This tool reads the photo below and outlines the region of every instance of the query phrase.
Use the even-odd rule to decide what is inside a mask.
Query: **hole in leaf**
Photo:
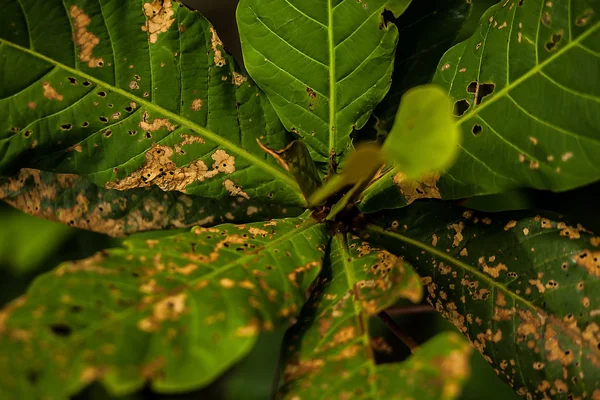
[[[524,0],[519,0],[518,6],[521,7],[523,6]]]
[[[77,82],[76,78],[72,77],[68,77],[69,82],[73,85],[76,85],[77,83]]]
[[[84,81],[83,84],[86,88],[87,87],[91,86],[91,82],[87,81]]]
[[[491,83],[484,83],[478,85],[478,89],[475,95],[475,103],[476,105],[480,104],[483,98],[488,95],[492,94],[495,88],[495,84]]]
[[[133,109],[131,106],[127,106],[126,108],[125,106],[125,112],[126,110],[129,114],[130,113],[134,110]]]
[[[99,93],[98,91],[98,96],[102,97],[106,97],[107,94],[105,93],[107,92],[101,91]]]
[[[22,129],[18,127],[13,127],[9,130],[11,130],[11,132],[15,132],[15,133],[20,131]]]
[[[384,9],[383,13],[381,14],[382,18],[379,27],[380,31],[386,28],[391,24],[395,23],[396,19],[394,16],[393,12],[389,11],[391,10]]]
[[[84,121],[82,124],[82,128],[83,127],[85,128],[89,126],[89,122],[88,121]]]
[[[30,130],[28,130],[24,132],[24,137],[28,138],[33,132]]]
[[[467,92],[470,93],[476,93],[477,89],[478,83],[477,81],[470,82],[467,88]]]
[[[40,375],[39,371],[33,370],[28,370],[26,373],[26,378],[28,382],[32,385],[36,385],[39,380]]]
[[[482,131],[483,130],[481,125],[475,124],[472,129],[472,134],[476,136],[480,134]]]
[[[104,116],[100,116],[99,119],[101,122],[106,123],[108,122],[108,118],[107,118]]]
[[[49,326],[50,329],[55,335],[63,337],[67,337],[71,335],[72,331],[71,327],[63,323],[57,323]]]
[[[453,114],[454,116],[459,117],[460,117],[469,109],[470,105],[468,101],[464,99],[460,99],[462,100],[458,100],[454,103]]]
[[[62,130],[67,130],[67,131],[72,129],[72,125],[70,124],[65,124],[61,125],[61,127]]]
[[[588,9],[584,11],[582,15],[576,18],[576,25],[581,27],[586,25],[594,14],[594,12],[592,9]]]
[[[128,130],[128,134],[131,136],[135,135],[136,133],[137,135],[137,131],[135,130],[130,130],[129,132]]]
[[[563,31],[561,29],[561,31],[552,35],[548,42],[545,43],[545,49],[550,52],[556,50],[561,40],[563,35]]]
[[[104,132],[104,136],[108,138],[109,137],[112,135],[112,131],[110,130],[108,130]]]
[[[152,136],[150,132],[146,132],[145,135],[146,138],[148,139],[152,138]]]

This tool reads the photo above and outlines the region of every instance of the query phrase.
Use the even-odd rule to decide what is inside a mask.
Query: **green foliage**
[[[422,1],[391,0],[241,0],[237,13],[246,70],[237,67],[208,20],[174,0],[22,0],[3,2],[0,29],[0,199],[29,214],[100,233],[89,237],[51,225],[32,223],[17,232],[1,209],[0,262],[41,273],[24,293],[0,310],[0,397],[4,399],[144,397],[149,393],[176,394],[202,389],[202,396],[213,396],[215,387],[226,398],[267,397],[271,370],[281,340],[280,365],[271,391],[283,399],[458,399],[469,378],[470,345],[455,332],[441,333],[428,341],[411,339],[385,310],[426,300],[464,335],[517,394],[531,398],[600,398],[599,236],[554,214],[526,209],[538,202],[523,188],[565,191],[599,180],[597,157],[600,127],[600,0],[476,0]],[[65,233],[92,243],[100,252],[79,251],[49,258]],[[378,316],[413,354],[405,358],[398,345],[377,334],[373,318]],[[252,390],[240,383],[242,376],[262,381]],[[121,244],[97,238],[132,235]],[[265,336],[277,343],[265,359]],[[440,200],[459,199],[471,210]],[[473,210],[523,210],[484,214]]]
[[[445,92],[436,86],[422,86],[411,89],[404,94],[394,123],[381,150],[395,163],[397,169],[410,179],[419,178],[423,173],[444,168],[451,164],[454,159],[459,142],[460,133],[454,124],[453,118],[451,113],[452,105]]]

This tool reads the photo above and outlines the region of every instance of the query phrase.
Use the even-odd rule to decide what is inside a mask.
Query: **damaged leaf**
[[[117,237],[145,231],[185,228],[198,225],[209,226],[227,222],[243,223],[263,220],[273,217],[282,217],[301,214],[303,210],[275,205],[266,206],[254,200],[234,199],[227,201],[218,200],[196,196],[190,196],[177,192],[165,192],[156,187],[140,188],[123,191],[105,189],[95,185],[85,178],[69,174],[57,174],[24,168],[18,175],[10,178],[0,178],[0,199],[14,207],[31,215],[62,223],[74,227],[98,232]]]
[[[279,150],[272,150],[263,145],[259,140],[259,144],[264,151],[275,159],[281,167],[288,171],[294,176],[300,187],[305,198],[308,199],[312,193],[321,186],[321,178],[317,167],[312,159],[309,150],[303,142],[295,140],[284,148]]]
[[[293,132],[310,147],[317,162],[337,164],[351,148],[350,134],[365,124],[373,109],[389,89],[398,32],[396,26],[388,22],[383,14],[386,9],[400,16],[411,0],[384,0],[358,1],[354,0],[303,2],[244,0],[238,6],[237,16],[245,63],[251,75],[266,93],[286,128]]]
[[[564,191],[596,181],[600,172],[600,158],[596,157],[600,149],[600,83],[597,72],[600,68],[600,3],[596,0],[575,2],[571,5],[545,0],[509,0],[499,2],[484,14],[477,30],[472,37],[449,50],[440,61],[433,82],[442,86],[453,100],[456,123],[462,132],[463,139],[457,160],[440,179],[437,185],[443,199],[452,199],[501,192],[520,187]],[[368,194],[363,210],[372,211],[403,206],[406,202],[400,197],[391,172],[381,178],[381,183]]]
[[[492,214],[482,214],[437,203],[419,203],[401,210],[385,212],[377,216],[377,225],[369,225],[366,232],[373,242],[405,257],[418,271],[427,290],[427,300],[466,336],[501,377],[520,395],[535,399],[551,398],[592,398],[600,396],[600,299],[597,286],[600,275],[600,240],[580,225],[569,223],[549,214],[535,214],[530,211]]]
[[[172,0],[135,0],[103,4],[86,2],[49,2],[41,6],[31,3],[7,5],[0,18],[0,46],[5,63],[3,67],[3,86],[0,106],[0,175],[11,176],[24,167],[79,175],[106,189],[125,190],[153,187],[223,201],[249,199],[271,204],[302,207],[305,202],[295,181],[259,148],[257,140],[272,148],[283,148],[290,139],[265,96],[226,52],[213,27],[199,14]],[[53,29],[33,29],[49,26]]]
[[[212,228],[195,227],[190,232],[157,239],[133,239],[125,242],[125,248],[105,251],[85,260],[66,263],[39,278],[24,296],[17,299],[0,311],[0,392],[3,398],[35,399],[43,397],[66,398],[94,381],[100,382],[112,393],[122,395],[133,392],[149,382],[156,391],[177,392],[193,389],[211,382],[252,348],[260,331],[285,326],[301,309],[306,291],[319,273],[326,246],[325,228],[313,220],[293,218],[243,225],[223,225]],[[31,384],[31,375],[35,375],[35,384]]]
[[[441,337],[426,345],[402,364],[375,365],[373,342],[377,341],[369,334],[369,318],[393,304],[399,299],[405,299],[418,304],[422,295],[422,288],[418,277],[409,264],[386,251],[374,247],[352,235],[337,234],[332,241],[329,258],[312,291],[311,296],[301,312],[297,324],[288,331],[284,349],[283,384],[279,392],[282,398],[328,399],[332,398],[399,399],[418,391],[423,399],[451,399],[458,395],[462,381],[468,376],[468,346],[454,334],[442,339]],[[421,390],[418,383],[435,378],[440,379],[430,386],[428,394]],[[437,364],[430,358],[437,347]]]

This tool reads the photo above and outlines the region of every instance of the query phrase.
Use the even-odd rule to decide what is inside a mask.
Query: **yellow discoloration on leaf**
[[[419,181],[406,179],[406,177],[403,173],[399,172],[393,178],[394,183],[399,187],[401,193],[405,198],[408,205],[418,199],[427,198],[441,199],[441,195],[437,187],[437,183],[440,177],[440,173],[436,172],[429,174],[423,176]]]
[[[138,328],[143,331],[148,332],[156,332],[160,327],[161,322],[168,320],[175,321],[187,310],[186,305],[187,293],[181,293],[164,298],[156,303],[153,308],[152,315],[138,321]]]
[[[234,85],[239,87],[240,86],[248,80],[248,78],[234,71],[232,73],[233,77],[232,78],[232,82]]]
[[[250,324],[246,326],[240,327],[236,329],[236,336],[243,337],[251,337],[257,335],[259,331],[259,325],[257,320],[252,320]]]
[[[165,191],[177,191],[184,192],[189,184],[196,182],[203,182],[204,180],[212,178],[220,173],[231,174],[235,169],[235,157],[231,156],[221,149],[215,151],[211,157],[214,161],[212,168],[209,170],[203,160],[197,160],[183,167],[178,167],[172,159],[174,152],[172,148],[163,145],[153,144],[151,148],[146,152],[144,165],[139,169],[127,177],[115,182],[109,182],[104,185],[108,189],[125,190],[142,187],[146,187],[154,185]]]
[[[52,86],[49,82],[44,82],[42,86],[43,86],[43,93],[44,97],[45,97],[52,100],[62,101],[64,97],[64,96],[58,93]],[[32,108],[31,105],[30,108]]]
[[[201,99],[194,99],[191,104],[190,107],[190,109],[194,111],[198,111],[202,108],[203,104],[203,100]]]
[[[84,13],[82,9],[72,4],[69,11],[70,15],[73,20],[73,25],[74,29],[73,38],[74,43],[79,47],[79,59],[91,68],[102,67],[104,64],[104,60],[93,56],[94,49],[100,42],[99,38],[87,30],[87,26],[91,23],[90,17]]]
[[[223,185],[228,192],[229,192],[231,196],[237,196],[242,197],[248,199],[250,199],[249,195],[245,192],[243,191],[241,187],[235,184],[232,180],[228,179],[223,182]]]
[[[297,282],[297,275],[307,271],[312,268],[316,267],[320,267],[321,263],[320,261],[314,261],[306,264],[302,266],[296,268],[291,272],[288,274],[288,278],[293,285],[295,286],[299,286]]]
[[[160,129],[165,128],[170,132],[174,131],[177,127],[171,123],[168,119],[155,118],[152,122],[149,121],[150,117],[148,112],[144,111],[140,122],[139,127],[145,131],[154,132]]]
[[[228,289],[235,287],[235,281],[232,280],[228,278],[223,278],[219,280],[220,287],[221,286]]]
[[[221,49],[223,49],[223,43],[219,37],[216,31],[213,27],[210,27],[210,31],[212,35],[211,40],[211,46],[214,54],[213,56],[214,60],[214,64],[219,67],[226,65],[226,61],[222,53]]]
[[[171,0],[154,0],[150,3],[144,3],[144,14],[147,18],[142,30],[149,33],[149,42],[153,44],[157,42],[159,34],[162,33],[167,32],[175,21],[174,14],[173,5]]]

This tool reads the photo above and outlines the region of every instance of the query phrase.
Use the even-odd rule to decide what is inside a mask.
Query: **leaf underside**
[[[259,200],[265,203],[304,206],[304,201],[294,180],[260,149],[257,139],[271,148],[281,148],[288,143],[289,137],[263,93],[235,64],[233,58],[226,53],[216,31],[202,16],[171,0],[149,2],[138,0],[124,2],[115,0],[47,1],[42,4],[32,0],[6,3],[0,18],[0,56],[4,61],[0,89],[0,149],[0,174],[10,176],[23,167],[85,176],[97,185],[120,190],[157,186],[166,191],[178,191],[207,198],[223,199],[234,197]]]
[[[279,394],[286,399],[330,399],[335,397],[358,399],[402,399],[418,394],[419,399],[450,399],[455,397],[468,374],[469,347],[454,334],[443,335],[426,344],[402,364],[375,365],[374,351],[391,352],[391,347],[380,338],[371,337],[369,333],[369,318],[401,299],[417,302],[421,299],[422,288],[417,275],[408,264],[390,253],[373,247],[352,235],[339,234],[333,237],[328,259],[312,290],[310,298],[300,314],[297,324],[287,332],[284,351],[283,384]],[[421,385],[425,381],[433,382],[424,391]]]
[[[592,398],[600,396],[600,298],[597,294],[600,274],[600,237],[594,237],[580,225],[572,226],[553,215],[537,215],[530,212],[481,214],[436,203],[417,203],[400,211],[386,212],[377,217],[381,227],[372,224],[368,230],[373,242],[405,257],[421,275],[428,292],[428,301],[460,330],[495,368],[496,372],[520,394],[532,398]]]
[[[600,148],[600,0],[591,0],[551,2],[540,0],[509,0],[492,7],[482,18],[478,31],[468,40],[452,48],[442,57],[433,82],[442,85],[453,99],[455,116],[463,134],[460,155],[453,166],[433,182],[438,196],[426,194],[421,197],[459,198],[506,191],[516,187],[525,187],[563,191],[596,181],[600,172],[597,154]],[[388,173],[369,189],[362,206],[365,212],[407,205],[403,189],[394,184],[393,173]]]
[[[250,74],[266,93],[286,128],[296,134],[312,148],[315,161],[325,163],[333,156],[335,164],[351,147],[350,135],[353,129],[362,127],[379,101],[383,98],[389,88],[397,37],[397,28],[393,24],[385,22],[382,14],[386,8],[402,11],[410,1],[375,0],[367,2],[352,0],[242,0],[239,5],[237,15],[245,63]]]
[[[303,209],[276,205],[266,205],[259,201],[236,198],[225,201],[197,196],[191,196],[178,192],[165,192],[157,187],[138,188],[125,191],[112,190],[99,187],[83,177],[69,174],[59,174],[23,168],[16,176],[9,178],[0,178],[0,199],[14,207],[31,215],[58,222],[74,227],[93,231],[117,237],[124,236],[139,232],[186,228],[186,227],[214,225],[227,222],[244,223],[303,214]]]
[[[36,280],[25,296],[18,298],[0,312],[0,397],[10,399],[66,398],[93,381],[100,381],[114,394],[125,394],[140,389],[147,380],[159,392],[179,392],[193,389],[211,382],[251,349],[260,331],[285,326],[298,313],[305,301],[305,293],[319,272],[326,249],[326,232],[323,226],[310,219],[293,218],[245,225],[223,225],[212,228],[193,228],[191,232],[158,239],[126,241],[126,248],[106,251],[85,260],[67,263]]]

